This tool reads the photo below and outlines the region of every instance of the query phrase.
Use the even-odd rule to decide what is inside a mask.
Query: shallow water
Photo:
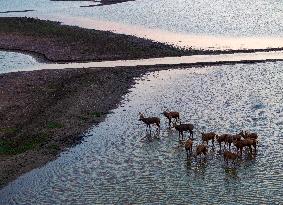
[[[14,52],[0,51],[0,74],[14,71],[19,71],[24,70],[28,67],[31,67],[39,65],[43,65],[43,64],[38,62],[35,58],[29,55],[18,53]]]
[[[0,204],[73,204],[114,204],[137,203],[180,204],[281,204],[283,200],[282,192],[283,186],[283,177],[282,173],[283,163],[283,111],[282,107],[283,101],[282,93],[283,85],[283,62],[243,65],[243,64],[161,71],[151,73],[137,80],[135,85],[116,110],[107,116],[106,120],[88,131],[87,136],[81,144],[70,149],[54,161],[41,168],[33,170],[19,178],[0,191]],[[160,116],[161,111],[167,109],[180,110],[182,122],[190,122],[196,125],[195,135],[197,139],[195,143],[199,143],[200,131],[215,131],[219,133],[235,133],[245,129],[259,133],[259,146],[257,155],[253,158],[245,154],[242,160],[238,162],[235,169],[227,168],[218,152],[218,145],[214,152],[211,148],[206,159],[193,159],[187,160],[185,151],[179,147],[177,131],[167,129],[166,120],[162,117],[160,138],[146,138],[145,126],[138,121],[138,112],[142,111],[147,115],[155,115]]]

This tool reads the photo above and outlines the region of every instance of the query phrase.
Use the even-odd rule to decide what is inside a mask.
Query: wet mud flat
[[[94,61],[128,59],[136,59],[157,57],[174,56],[189,55],[198,51],[188,50],[176,48],[172,46],[136,37],[103,31],[99,31],[91,29],[85,29],[73,26],[62,25],[58,22],[55,22],[23,17],[0,17],[0,35],[1,39],[0,44],[0,49],[7,50],[26,51],[40,54],[46,59],[50,61],[63,62],[69,62],[74,61],[78,62],[87,61]]]

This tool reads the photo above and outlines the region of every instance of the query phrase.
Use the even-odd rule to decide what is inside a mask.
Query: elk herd
[[[202,143],[195,146],[195,152],[193,152],[194,137],[194,125],[189,123],[185,124],[180,122],[180,116],[179,112],[165,112],[161,113],[168,119],[169,126],[170,128],[173,122],[173,127],[177,130],[179,134],[179,141],[184,147],[187,154],[187,157],[192,156],[196,157],[200,155],[206,156],[208,152],[209,145],[210,141],[213,149],[214,149],[215,145],[215,141],[218,145],[221,152],[224,146],[223,155],[224,161],[228,164],[229,161],[234,162],[238,158],[242,156],[244,148],[248,148],[248,151],[252,154],[254,149],[254,153],[256,153],[258,135],[255,133],[246,132],[242,131],[237,134],[223,134],[219,135],[214,132],[202,133],[201,131],[201,137]],[[140,117],[140,121],[144,122],[149,129],[151,134],[151,126],[153,125],[157,126],[157,132],[160,132],[160,117],[145,117],[143,113],[139,113]],[[189,138],[184,141],[184,132],[189,132]],[[232,144],[236,148],[237,152],[233,152],[231,149]]]

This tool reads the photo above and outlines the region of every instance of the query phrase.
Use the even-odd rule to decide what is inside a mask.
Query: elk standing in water
[[[169,121],[169,128],[171,125],[172,119],[175,119],[175,125],[179,119],[180,121],[180,116],[179,112],[168,112],[164,111],[163,114]]]
[[[191,139],[188,139],[185,143],[185,149],[187,153],[187,159],[189,157],[189,153],[192,154],[192,150],[193,142]]]
[[[228,161],[231,160],[234,164],[235,160],[239,157],[238,156],[237,154],[230,151],[224,151],[223,155],[224,159],[224,160],[228,165]]]
[[[178,125],[174,125],[174,127],[179,133],[179,141],[181,136],[182,137],[182,141],[183,139],[184,131],[189,131],[190,133],[190,137],[193,138],[193,133],[194,125],[190,124],[182,124]]]
[[[208,151],[207,145],[201,144],[197,146],[196,149],[196,156],[203,154],[205,157]]]
[[[256,139],[247,138],[247,139],[240,140],[236,140],[233,142],[237,149],[238,152],[240,149],[240,156],[242,156],[242,151],[244,147],[248,147],[250,151],[251,155],[252,154],[252,150],[251,146],[253,146],[255,150],[256,153],[256,143],[257,143]]]
[[[238,134],[241,136],[245,139],[248,138],[255,139],[259,138],[258,137],[257,133],[251,133],[244,131],[246,132],[242,131]]]
[[[216,139],[219,145],[221,151],[221,146],[222,142],[224,142],[224,146],[225,146],[225,142],[226,138],[228,135],[229,134],[223,134],[219,136],[216,136]]]
[[[231,150],[231,144],[234,142],[232,141],[236,141],[241,140],[241,136],[237,134],[235,135],[231,135],[227,134],[225,138],[225,142],[226,146],[228,144],[229,150]]]
[[[245,140],[247,145],[250,149],[251,155],[252,153],[252,148],[251,147],[253,146],[255,150],[256,153],[257,140],[253,138],[245,138],[247,139],[243,139]]]
[[[156,117],[146,117],[148,118],[144,117],[145,116],[141,113],[139,113],[140,117],[139,121],[141,121],[145,123],[148,129],[149,127],[150,131],[151,134],[151,125],[154,124],[157,126],[157,130],[160,131],[160,118]]]
[[[214,142],[216,135],[217,137],[216,133],[212,132],[208,132],[210,133],[201,133],[202,137],[203,144],[205,142],[206,142],[208,146],[208,142],[211,140],[212,141],[212,145],[214,146]]]
[[[242,152],[244,147],[247,146],[246,142],[243,140],[235,140],[233,143],[237,149],[237,152],[241,151],[240,152],[240,156],[242,156]]]

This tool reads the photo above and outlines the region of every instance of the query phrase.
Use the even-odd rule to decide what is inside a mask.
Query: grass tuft
[[[48,128],[51,129],[63,128],[65,126],[57,122],[48,122],[47,125]]]
[[[2,140],[4,139],[0,140],[0,155],[14,155],[19,154],[25,152],[29,150],[32,150],[38,147],[44,143],[48,140],[48,138],[47,134],[43,133],[42,133],[38,135],[30,138],[26,138],[26,140],[22,141]]]

